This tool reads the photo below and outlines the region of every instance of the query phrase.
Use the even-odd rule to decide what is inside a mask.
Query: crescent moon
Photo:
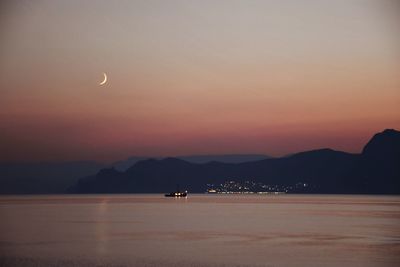
[[[98,84],[100,85],[104,85],[107,81],[107,77],[106,73],[103,73],[104,78],[102,82]]]

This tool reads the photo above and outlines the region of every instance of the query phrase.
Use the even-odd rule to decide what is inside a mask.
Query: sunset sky
[[[82,160],[114,161],[135,155],[146,156],[170,156],[196,154],[260,153],[275,156],[324,147],[358,153],[373,134],[387,128],[400,128],[400,6],[393,0],[330,0],[254,1],[250,0],[154,1],[77,1],[24,1],[1,1],[0,13],[0,161],[37,161]],[[103,72],[107,73],[109,81],[101,87]]]

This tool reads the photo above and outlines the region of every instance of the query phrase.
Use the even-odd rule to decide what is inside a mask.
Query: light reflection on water
[[[101,218],[107,217],[109,205],[108,204],[108,198],[102,198],[97,206],[95,218],[96,217],[97,219],[94,224],[95,229],[96,233],[95,239],[99,241],[97,242],[96,243],[96,254],[101,255],[101,254],[105,254],[108,250],[109,232],[108,227],[112,221],[102,223]]]
[[[0,266],[100,266],[174,266],[178,264],[182,266],[400,266],[400,196],[298,195],[261,196],[255,195],[191,195],[186,199],[165,198],[161,195],[107,195],[73,196],[60,195],[56,196],[8,196],[0,198]]]

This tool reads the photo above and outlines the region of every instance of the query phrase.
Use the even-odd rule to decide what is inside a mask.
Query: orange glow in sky
[[[0,130],[1,161],[74,160],[91,159],[103,161],[113,161],[134,155],[149,156],[170,156],[194,154],[261,153],[275,156],[324,147],[358,153],[373,134],[387,128],[400,128],[400,63],[399,6],[393,1],[363,0],[321,1],[36,1],[4,1],[0,7]],[[107,73],[108,81],[102,87],[103,72]]]

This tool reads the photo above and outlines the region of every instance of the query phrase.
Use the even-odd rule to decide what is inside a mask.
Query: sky
[[[0,9],[0,162],[92,160],[109,162],[133,156],[171,156],[197,154],[261,153],[273,156],[280,156],[296,152],[327,147],[358,154],[373,134],[388,128],[400,129],[400,5],[394,0],[296,0],[280,1],[226,0],[178,1],[174,0],[118,1],[47,0],[27,1],[1,1]],[[104,71],[109,81],[100,87]]]

